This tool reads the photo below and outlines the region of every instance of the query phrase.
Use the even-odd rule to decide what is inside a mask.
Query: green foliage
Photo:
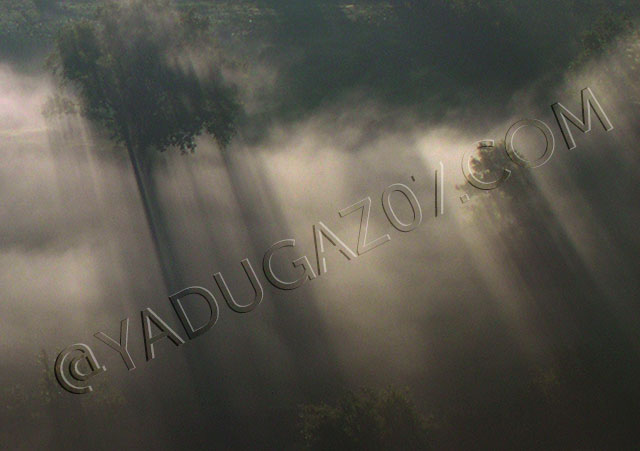
[[[17,51],[18,49],[34,42],[45,34],[46,30],[42,20],[41,13],[32,0],[3,0],[0,4],[0,49],[4,53]]]
[[[581,50],[571,64],[571,69],[577,69],[591,58],[599,56],[603,54],[604,50],[612,48],[619,39],[628,39],[628,35],[634,31],[634,22],[625,14],[614,14],[610,12],[605,12],[592,23],[581,35]]]
[[[640,87],[637,82],[640,76],[640,22],[636,17],[635,21],[626,14],[614,14],[608,13],[601,16],[581,37],[582,47],[581,51],[571,63],[569,77],[578,76],[590,61],[599,61],[598,73],[591,76],[594,84],[625,86],[625,95],[637,104],[640,93]]]
[[[421,450],[430,448],[428,421],[418,412],[407,391],[400,391],[390,388],[382,391],[363,389],[356,393],[350,392],[340,399],[335,407],[325,404],[304,406],[301,410],[301,431],[305,444],[309,449],[326,450],[348,449],[353,450]]]
[[[227,51],[249,68],[256,63],[277,67],[278,79],[265,108],[269,113],[296,120],[304,113],[354,92],[362,92],[386,103],[413,107],[427,118],[439,118],[446,109],[469,105],[481,98],[484,103],[495,104],[505,101],[505,95],[540,77],[558,81],[570,62],[581,52],[586,59],[621,30],[617,18],[625,15],[633,19],[640,14],[640,6],[629,0],[611,0],[579,3],[574,0],[562,0],[542,6],[525,0],[356,0],[345,2],[334,0],[246,0],[232,1],[174,0],[171,4],[180,11],[197,11],[196,20],[208,19],[207,35],[217,35]],[[31,45],[47,48],[52,41],[51,35],[68,21],[92,18],[100,0],[6,0],[0,4],[0,51],[29,58]],[[154,0],[147,9],[154,9]]]
[[[95,20],[84,20],[71,22],[59,33],[51,63],[62,84],[76,91],[81,100],[81,111],[91,119],[103,125],[116,140],[139,152],[145,152],[151,149],[164,150],[172,146],[183,151],[194,151],[196,137],[205,131],[211,134],[224,147],[235,133],[235,122],[239,109],[233,90],[222,78],[218,62],[212,58],[207,61],[206,70],[197,68],[193,61],[202,61],[202,49],[207,48],[208,21],[192,12],[181,15],[173,10],[168,0],[135,0],[128,3],[105,2],[98,10]]]
[[[0,5],[0,56],[6,57],[16,62],[30,62],[31,58],[37,60],[51,50],[51,44],[56,33],[67,21],[84,17],[88,17],[95,12],[96,0],[75,0],[71,1],[49,0],[1,0]]]

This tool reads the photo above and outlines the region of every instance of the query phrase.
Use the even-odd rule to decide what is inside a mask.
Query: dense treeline
[[[174,2],[183,11],[193,11],[210,19],[210,34],[239,63],[249,67],[258,61],[277,66],[279,75],[273,98],[265,108],[289,118],[358,90],[392,104],[409,105],[430,117],[438,117],[444,108],[467,104],[478,94],[499,87],[503,94],[542,77],[551,81],[566,70],[571,62],[593,52],[624,30],[625,24],[638,15],[640,8],[636,3],[622,0],[582,3],[566,0],[551,3],[542,8],[537,4],[521,0],[496,0],[480,2],[466,0],[406,1],[292,1],[266,0],[231,2],[210,2],[187,0]],[[93,19],[99,0],[7,0],[0,5],[0,55],[20,63],[49,53],[56,35],[66,22],[76,19]],[[502,100],[497,93],[496,103]]]

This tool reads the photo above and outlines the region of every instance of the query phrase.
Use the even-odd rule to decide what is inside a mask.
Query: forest
[[[640,444],[640,305],[637,170],[640,166],[640,4],[632,0],[549,1],[501,0],[0,0],[0,185],[3,189],[0,229],[0,356],[5,362],[0,377],[0,441],[10,449],[91,448],[393,450],[434,449],[632,449]],[[554,124],[556,155],[540,170],[508,160],[509,126],[527,118]],[[109,371],[96,371],[91,393],[71,394],[59,384],[54,367],[57,355],[71,343],[86,343]],[[555,122],[560,106],[578,115],[584,93],[601,101],[589,135]],[[174,295],[187,287],[210,287],[221,321],[205,336],[191,326],[213,320],[212,302],[176,304]],[[510,182],[484,190],[467,182],[459,166],[464,153],[474,151],[470,167],[482,182],[508,167]],[[99,367],[88,360],[88,367],[70,371],[77,379]],[[541,136],[527,135],[522,142],[536,149]],[[149,322],[148,307],[168,322]],[[191,340],[182,350],[175,333]]]

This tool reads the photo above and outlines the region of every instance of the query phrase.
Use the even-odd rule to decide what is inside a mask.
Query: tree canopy
[[[377,391],[370,389],[363,389],[358,392],[350,392],[340,399],[335,407],[326,404],[303,406],[301,413],[301,430],[306,446],[311,449],[325,450],[333,449],[368,450],[389,450],[430,449],[429,425],[427,419],[419,413],[407,392],[390,388],[386,390]]]
[[[92,120],[105,126],[114,139],[125,144],[130,150],[145,152],[151,149],[164,150],[172,146],[184,151],[194,151],[196,137],[206,131],[223,146],[229,142],[235,131],[235,121],[240,109],[235,97],[235,91],[222,77],[219,62],[209,55],[203,56],[202,49],[213,50],[206,39],[208,20],[192,13],[182,14],[175,12],[165,0],[135,0],[127,3],[106,2],[99,8],[95,19],[72,22],[59,33],[52,60],[54,69],[63,84],[75,91],[80,99],[80,110]],[[194,64],[204,59],[206,64]]]

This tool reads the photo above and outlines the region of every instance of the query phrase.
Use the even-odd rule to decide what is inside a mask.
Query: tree
[[[109,132],[111,138],[126,147],[134,170],[137,184],[141,194],[149,227],[159,258],[166,284],[170,286],[171,272],[167,267],[170,257],[163,251],[155,218],[156,209],[154,192],[144,184],[151,172],[154,153],[172,148],[185,153],[196,149],[196,138],[204,132],[210,133],[223,148],[233,137],[239,109],[234,89],[224,81],[220,71],[220,63],[210,55],[216,52],[208,38],[209,21],[192,13],[177,14],[169,0],[134,0],[130,2],[105,2],[99,7],[95,21],[74,21],[58,34],[55,51],[50,59],[52,68],[62,87],[72,90],[79,99],[77,110]],[[48,113],[73,111],[68,100],[59,97],[47,106]],[[196,68],[192,61],[208,59],[207,69]]]
[[[417,410],[407,391],[401,391],[391,388],[385,390],[377,391],[369,389],[363,389],[358,392],[348,392],[335,407],[324,404],[303,406],[300,415],[302,421],[301,430],[305,444],[310,449],[389,450],[430,449],[429,422]]]
[[[24,48],[30,48],[35,41],[43,36],[43,26],[40,13],[32,1],[19,0],[7,0],[0,3],[0,52],[3,56],[10,55],[14,55],[21,52]]]
[[[635,82],[640,75],[640,23],[637,18],[627,14],[615,14],[611,12],[605,12],[581,35],[581,50],[571,63],[571,69],[569,76],[577,76],[590,61],[600,61],[597,82],[603,84],[612,84],[626,86],[623,101],[631,97],[636,104],[640,101],[640,90]]]

